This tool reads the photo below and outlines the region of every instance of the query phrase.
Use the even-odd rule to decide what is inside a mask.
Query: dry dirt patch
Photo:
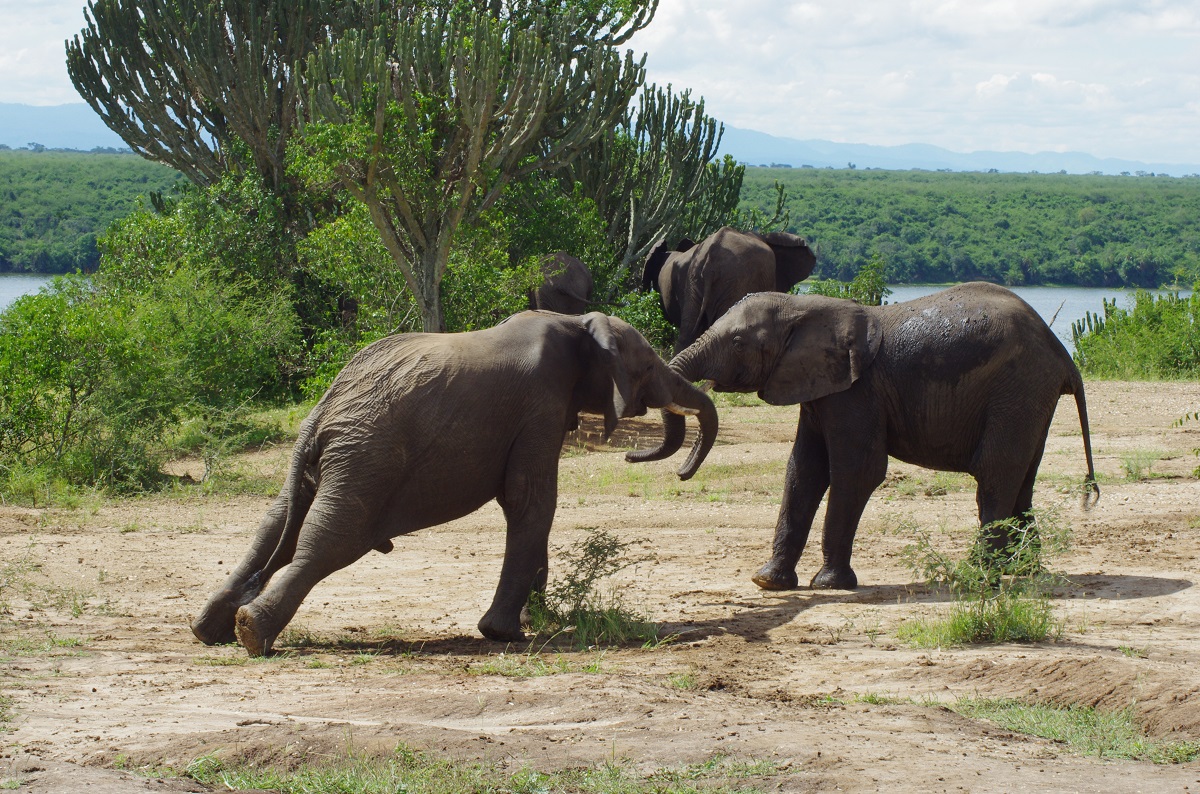
[[[302,608],[280,658],[249,661],[238,647],[201,647],[187,629],[188,620],[242,554],[270,496],[179,496],[85,504],[74,510],[0,507],[0,563],[22,573],[0,592],[0,695],[10,703],[0,780],[24,780],[23,791],[58,791],[87,780],[110,791],[197,789],[183,781],[158,782],[112,771],[113,763],[182,765],[206,752],[239,758],[337,755],[349,747],[389,750],[400,742],[458,758],[548,769],[622,760],[643,768],[704,761],[717,755],[774,761],[782,771],[768,783],[786,790],[1198,790],[1200,767],[1081,759],[1053,742],[1017,735],[930,705],[960,697],[1021,697],[1118,709],[1131,706],[1151,736],[1200,740],[1197,556],[1200,552],[1200,483],[1193,476],[1200,425],[1171,426],[1200,403],[1195,384],[1088,383],[1092,430],[1104,495],[1095,510],[1081,511],[1076,490],[1085,469],[1073,403],[1064,400],[1053,425],[1034,502],[1057,511],[1074,529],[1075,548],[1057,563],[1070,579],[1054,602],[1067,627],[1061,642],[936,651],[908,649],[894,639],[899,623],[938,608],[946,598],[914,583],[900,556],[911,539],[896,528],[916,521],[952,549],[966,543],[975,509],[971,481],[897,464],[866,510],[854,559],[862,587],[854,592],[761,593],[748,579],[766,557],[797,412],[790,408],[724,406],[721,440],[696,478],[682,484],[672,474],[680,460],[630,466],[587,425],[563,453],[559,510],[552,542],[563,547],[596,526],[640,540],[658,561],[620,575],[624,598],[679,638],[659,648],[571,652],[545,656],[549,674],[515,676],[529,647],[503,647],[480,639],[473,626],[489,605],[503,549],[503,519],[494,504],[460,521],[400,539],[391,555],[372,554],[318,586]],[[650,444],[657,430],[653,421],[625,423],[614,442]],[[254,454],[246,464],[282,476],[286,448]],[[803,581],[819,568],[819,529],[799,566]]]

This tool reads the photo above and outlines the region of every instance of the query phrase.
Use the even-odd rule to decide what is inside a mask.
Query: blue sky
[[[649,79],[704,96],[708,113],[730,125],[787,137],[885,145],[926,142],[956,151],[1072,151],[1151,162],[1200,163],[1200,2],[1185,0],[849,0],[810,2],[781,0],[662,0],[654,22],[628,45],[648,54]],[[0,103],[57,104],[79,101],[65,73],[63,42],[84,27],[83,3],[78,0],[0,1]]]

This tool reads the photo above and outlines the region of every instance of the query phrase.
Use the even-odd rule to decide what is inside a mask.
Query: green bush
[[[1090,312],[1072,326],[1076,360],[1084,374],[1091,377],[1121,379],[1194,379],[1200,376],[1200,281],[1189,297],[1181,297],[1177,292],[1158,295],[1140,290],[1133,296],[1131,308],[1118,307],[1115,300],[1104,302],[1103,316]]]
[[[918,647],[950,647],[968,644],[1008,642],[1037,642],[1061,634],[1061,624],[1053,616],[1047,592],[1060,579],[1047,571],[1045,561],[1069,548],[1070,530],[1049,513],[1035,513],[1024,521],[1012,519],[992,524],[979,534],[965,557],[957,559],[935,548],[927,531],[914,529],[918,540],[904,550],[904,559],[916,575],[930,584],[950,590],[954,597],[955,604],[945,614],[904,622],[896,634],[900,639]],[[1003,549],[993,550],[987,539],[995,535],[1007,536],[1008,542]]]
[[[669,359],[678,331],[665,318],[661,303],[661,298],[656,290],[646,292],[629,292],[619,298],[614,305],[608,308],[608,312],[624,320],[635,327],[651,344],[660,354]]]
[[[892,291],[886,286],[885,263],[878,254],[873,254],[869,262],[863,265],[850,282],[844,282],[833,279],[810,279],[799,284],[794,288],[794,292],[849,299],[863,305],[881,306],[886,298]]]
[[[157,475],[159,461],[154,442],[174,416],[183,394],[170,376],[172,365],[157,339],[137,320],[134,306],[96,293],[86,278],[62,276],[41,292],[18,299],[0,317],[0,464],[6,480],[27,481],[30,469],[43,469],[76,484],[144,485]]]

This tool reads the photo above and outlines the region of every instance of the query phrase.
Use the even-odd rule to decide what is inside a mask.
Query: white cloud
[[[647,54],[651,79],[689,87],[706,98],[709,112],[729,124],[785,136],[883,144],[925,142],[961,151],[1007,148],[1029,151],[1072,150],[1151,161],[1200,162],[1200,114],[1191,103],[1200,92],[1200,7],[1186,0],[961,0],[845,0],[839,3],[794,5],[782,0],[662,0],[656,20],[630,43]]]
[[[662,0],[656,19],[628,45],[648,55],[649,79],[703,96],[710,113],[727,123],[779,135],[883,144],[930,143],[961,151],[1007,148],[1029,151],[1070,149],[1143,160],[1200,163],[1200,5],[1193,0],[858,0],[792,2],[781,0]],[[84,27],[83,0],[0,1],[0,101],[45,104],[80,101],[66,75],[62,43]]]

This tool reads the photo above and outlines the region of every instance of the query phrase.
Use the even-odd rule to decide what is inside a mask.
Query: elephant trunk
[[[626,453],[626,461],[639,462],[659,460],[671,456],[681,448],[685,435],[685,416],[690,415],[696,416],[699,424],[699,432],[687,459],[678,471],[678,476],[684,480],[690,479],[702,464],[715,441],[719,424],[716,410],[710,398],[702,391],[686,381],[672,371],[671,402],[662,409],[664,432],[663,442],[656,448]]]

